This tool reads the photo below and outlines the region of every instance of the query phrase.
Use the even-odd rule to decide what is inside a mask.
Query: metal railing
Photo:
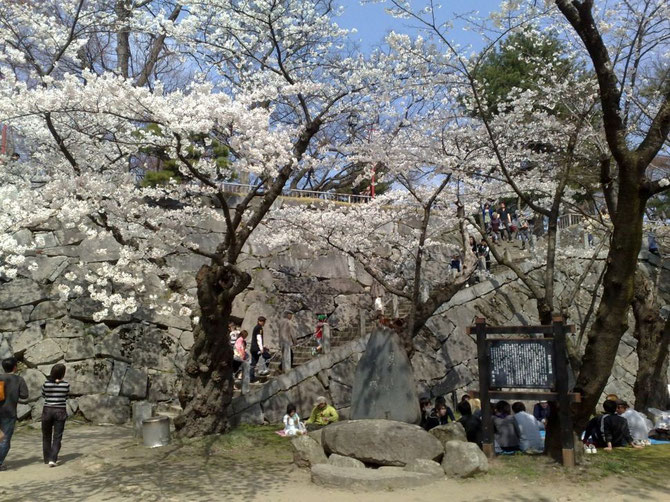
[[[313,190],[285,188],[280,195],[283,197],[304,198],[319,199],[327,201],[341,202],[352,204],[369,202],[371,199],[371,195],[365,195],[346,193],[326,192]],[[219,185],[223,192],[231,194],[247,194],[257,189],[257,186],[249,184],[226,182],[220,182]],[[134,174],[138,184],[142,182],[145,176],[145,172],[135,171]],[[259,195],[264,194],[264,188],[258,190]]]
[[[564,229],[576,225],[580,224],[584,219],[584,215],[577,213],[570,213],[559,216],[557,224],[558,229]]]

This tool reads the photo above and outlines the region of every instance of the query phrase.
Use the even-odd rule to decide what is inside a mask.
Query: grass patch
[[[596,455],[585,455],[583,462],[574,469],[567,469],[545,456],[518,455],[497,457],[492,466],[490,476],[497,477],[512,478],[530,482],[542,479],[545,483],[554,480],[575,483],[594,482],[610,476],[614,476],[622,479],[642,481],[651,487],[658,488],[667,488],[667,481],[670,477],[670,445],[656,445],[642,449],[617,448],[609,452],[600,449]]]
[[[183,441],[183,447],[190,449],[195,454],[199,454],[211,457],[218,457],[244,464],[251,462],[257,464],[286,464],[292,462],[292,452],[289,439],[281,437],[274,432],[280,427],[273,425],[254,426],[250,425],[240,425],[226,434],[210,436]]]
[[[610,452],[600,451],[595,455],[587,455],[584,463],[592,480],[601,479],[611,475],[642,480],[655,487],[667,487],[670,476],[670,445],[655,445],[644,449],[617,448]]]

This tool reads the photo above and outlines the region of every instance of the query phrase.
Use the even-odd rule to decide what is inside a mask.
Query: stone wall
[[[61,278],[71,272],[79,274],[118,257],[118,248],[111,239],[90,239],[77,229],[65,229],[47,221],[36,228],[21,230],[15,238],[26,245],[38,239],[43,242],[14,279],[0,282],[0,358],[14,353],[21,361],[22,372],[30,386],[30,404],[19,407],[20,418],[39,418],[41,411],[40,387],[54,362],[64,362],[68,367],[67,378],[72,386],[71,411],[79,410],[85,417],[97,422],[126,422],[132,401],[143,400],[175,405],[181,374],[193,341],[191,319],[156,313],[143,307],[133,314],[109,315],[97,323],[92,319],[99,306],[85,294],[60,302],[57,287]],[[311,335],[316,313],[327,313],[334,332],[358,326],[360,309],[370,311],[372,300],[370,293],[371,278],[351,258],[328,251],[316,254],[298,244],[284,250],[271,250],[261,244],[250,245],[240,264],[254,277],[251,287],[236,299],[232,314],[250,331],[259,315],[267,316],[266,335],[268,346],[276,346],[276,325],[284,309],[295,311],[300,336]],[[484,316],[492,324],[536,324],[535,302],[529,300],[524,288],[511,272],[505,270],[486,281],[459,292],[429,323],[415,341],[417,350],[412,361],[420,391],[440,395],[475,387],[477,376],[475,341],[464,332],[477,316]],[[314,396],[324,394],[346,415],[355,365],[364,348],[359,341],[331,354],[326,362],[308,363],[264,389],[257,401],[232,411],[236,420],[279,419],[283,414],[287,400],[299,401],[306,408]],[[607,392],[614,392],[632,401],[632,386],[637,366],[634,338],[625,335]],[[166,259],[181,271],[180,288],[194,294],[195,272],[205,260],[198,256],[176,253]],[[583,320],[598,273],[594,271],[575,294],[570,319],[577,325]],[[214,247],[223,228],[202,224],[193,234],[203,249]],[[559,288],[570,288],[571,278],[579,276],[584,263],[574,259],[566,275],[559,276]],[[162,294],[157,277],[146,277],[147,291]],[[662,280],[664,294],[669,282]],[[34,261],[37,268],[27,266]]]

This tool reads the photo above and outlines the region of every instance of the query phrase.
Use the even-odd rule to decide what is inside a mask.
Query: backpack
[[[3,402],[5,399],[5,382],[4,380],[0,380],[0,402]]]

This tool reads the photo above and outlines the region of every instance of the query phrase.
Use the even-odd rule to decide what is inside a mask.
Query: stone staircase
[[[305,338],[298,343],[293,349],[292,367],[294,368],[306,364],[319,355],[313,353],[316,344],[311,336]],[[331,350],[335,348],[340,347],[360,338],[360,328],[351,328],[343,331],[335,330],[331,330]],[[265,375],[257,375],[257,380],[250,384],[250,391],[260,388],[275,378],[282,375],[281,366],[281,361],[278,357],[271,360],[268,366],[269,374]],[[233,393],[233,397],[241,396],[241,390],[240,385],[237,381]],[[366,334],[369,334],[369,329]]]
[[[299,341],[293,348],[292,368],[303,366],[321,355],[313,353],[316,344],[312,337],[308,336]],[[278,353],[276,358],[272,359],[268,365],[269,375],[257,375],[257,379],[254,383],[250,383],[250,392],[256,391],[283,374],[281,370],[281,361]],[[361,337],[360,325],[343,330],[331,330],[331,351],[336,348],[347,344]],[[409,316],[412,307],[410,301],[404,298],[398,298],[395,308],[392,300],[386,301],[385,310],[392,317],[395,309],[398,318],[405,318]],[[529,250],[521,250],[519,241],[513,241],[509,243],[503,243],[503,250],[511,255],[513,261],[520,262],[530,256]],[[497,263],[492,257],[491,275],[506,273],[507,268]],[[240,383],[236,381],[233,397],[237,397],[241,395]],[[369,322],[366,326],[366,336],[370,334],[371,330],[375,323]]]

